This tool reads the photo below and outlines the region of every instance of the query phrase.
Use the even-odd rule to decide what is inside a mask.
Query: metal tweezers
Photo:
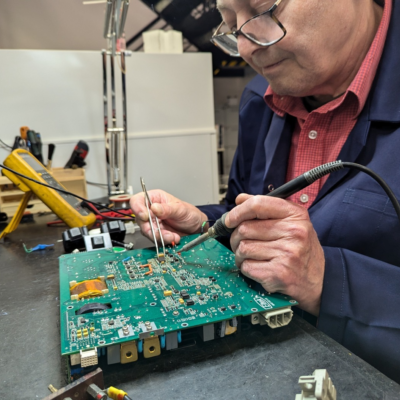
[[[140,177],[140,180],[145,199],[145,202],[149,217],[149,221],[152,234],[154,240],[155,248],[156,246],[157,259],[161,259],[160,258],[159,250],[152,219],[149,204],[152,205],[152,203],[147,191],[144,181],[142,177]],[[165,256],[165,246],[163,237],[161,231],[158,218],[155,215],[155,219],[157,227],[160,237],[163,249],[163,256]]]

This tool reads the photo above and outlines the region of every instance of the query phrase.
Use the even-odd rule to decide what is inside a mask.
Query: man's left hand
[[[277,198],[265,196],[251,196],[242,193],[236,200],[237,207],[230,211],[225,221],[226,225],[231,228],[236,228],[231,237],[231,245],[235,255],[236,264],[241,270],[244,275],[260,283],[269,292],[280,292],[293,298],[299,302],[299,307],[308,312],[317,316],[319,312],[325,266],[324,253],[309,217],[307,210],[292,202]]]

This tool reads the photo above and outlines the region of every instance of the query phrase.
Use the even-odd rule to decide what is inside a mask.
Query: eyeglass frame
[[[268,47],[273,45],[279,42],[285,37],[287,33],[286,29],[278,19],[273,13],[283,0],[277,0],[269,9],[252,17],[243,23],[239,29],[223,33],[218,33],[219,31],[226,22],[222,21],[210,39],[212,43],[218,47],[223,51],[228,54],[234,57],[240,57],[239,51],[237,56],[233,56],[224,49],[216,42],[214,41],[215,37],[221,36],[234,35],[237,40],[239,35],[242,35],[252,42],[260,46],[264,47]],[[271,18],[281,29],[283,33],[282,37],[270,43],[262,43],[243,32],[242,28],[251,21],[263,15],[269,13]]]

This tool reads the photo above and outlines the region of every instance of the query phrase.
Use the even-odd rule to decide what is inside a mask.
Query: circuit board
[[[236,318],[278,309],[287,309],[296,304],[294,300],[284,295],[260,293],[251,286],[236,267],[234,254],[214,239],[210,239],[202,245],[181,254],[178,249],[197,236],[183,237],[178,247],[167,246],[163,257],[158,257],[155,248],[126,251],[120,248],[96,250],[90,252],[62,255],[60,259],[61,355],[71,355],[92,349],[118,345],[134,341],[141,352],[143,340],[154,338],[161,341],[161,348],[165,348],[165,335],[194,327],[211,326],[222,321],[231,321]],[[96,281],[102,284],[100,291],[95,297],[80,297],[72,291],[80,282]]]

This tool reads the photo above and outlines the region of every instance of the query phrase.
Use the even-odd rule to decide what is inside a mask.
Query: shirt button
[[[274,190],[274,186],[271,184],[269,186],[268,184],[268,189],[270,192]]]
[[[300,197],[300,201],[303,203],[307,203],[309,199],[308,195],[306,194],[302,194]]]
[[[312,129],[309,133],[309,135],[308,135],[310,139],[316,139],[318,134],[317,131],[313,130]]]

